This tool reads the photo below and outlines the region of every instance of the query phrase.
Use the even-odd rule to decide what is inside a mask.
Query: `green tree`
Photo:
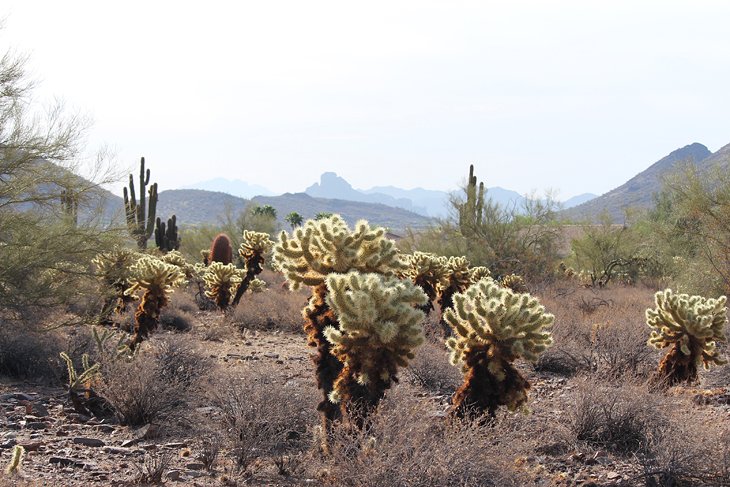
[[[82,148],[80,143],[86,124],[82,117],[66,115],[62,105],[58,104],[45,110],[47,117],[41,120],[35,114],[39,111],[32,98],[33,83],[25,75],[25,59],[7,51],[0,60],[0,311],[0,319],[37,323],[57,307],[79,302],[82,295],[93,289],[90,261],[99,252],[118,240],[119,232],[104,227],[98,205],[100,198],[99,181],[108,182],[110,173],[103,171],[103,160],[94,166],[97,183],[77,176],[79,154]],[[75,211],[69,212],[68,195],[73,195]]]
[[[291,212],[285,217],[285,221],[287,221],[290,225],[292,229],[302,225],[304,220],[302,216],[299,213],[295,212]]]

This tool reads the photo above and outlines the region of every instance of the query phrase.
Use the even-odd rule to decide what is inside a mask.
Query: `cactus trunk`
[[[331,345],[324,335],[324,329],[329,326],[339,329],[339,325],[333,312],[325,302],[327,288],[324,283],[313,288],[312,294],[309,305],[304,312],[305,321],[304,330],[307,335],[309,345],[317,348],[317,354],[314,358],[318,388],[322,390],[323,398],[316,409],[320,412],[324,437],[328,438],[334,422],[342,417],[340,408],[329,400],[329,396],[334,388],[334,384],[342,370],[343,366],[331,352]]]
[[[167,296],[163,290],[158,290],[152,289],[145,292],[139,305],[135,313],[135,332],[129,347],[133,350],[140,343],[149,336],[149,334],[157,328],[159,321],[160,310],[167,304]]]

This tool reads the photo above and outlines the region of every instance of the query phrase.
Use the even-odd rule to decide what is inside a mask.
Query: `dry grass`
[[[239,304],[230,316],[231,323],[241,330],[246,329],[264,331],[273,331],[277,330],[289,332],[302,333],[302,309],[306,306],[308,295],[305,291],[293,292],[283,288],[279,285],[269,284],[269,288],[265,291],[258,293],[249,293],[244,296]]]
[[[98,387],[98,393],[108,401],[123,424],[137,426],[151,423],[164,424],[169,427],[184,419],[194,403],[200,388],[200,379],[209,371],[211,363],[204,355],[197,351],[193,343],[181,336],[157,334],[147,342],[132,360],[119,360],[102,365],[102,379]]]
[[[416,356],[405,370],[404,375],[412,384],[425,389],[428,393],[451,396],[462,382],[463,378],[459,368],[450,363],[448,351],[443,344],[426,343],[417,349]]]

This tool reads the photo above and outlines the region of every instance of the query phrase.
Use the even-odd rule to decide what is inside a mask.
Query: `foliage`
[[[330,326],[326,328],[324,334],[333,347],[332,352],[344,365],[329,396],[332,402],[341,403],[346,412],[353,413],[353,408],[361,415],[367,415],[371,408],[375,407],[395,379],[398,368],[407,366],[409,361],[414,358],[414,350],[424,341],[421,323],[425,313],[413,307],[425,305],[427,298],[422,290],[411,282],[375,274],[362,274],[354,271],[347,274],[330,274],[327,278],[327,302],[337,317],[340,329]]]
[[[119,232],[105,227],[101,224],[100,192],[99,185],[114,180],[114,175],[106,169],[103,154],[91,165],[88,179],[79,178],[81,145],[86,123],[82,117],[66,115],[61,104],[49,107],[37,107],[33,97],[33,83],[27,79],[25,72],[25,58],[6,50],[0,59],[0,308],[5,319],[11,319],[37,325],[59,306],[76,305],[90,289],[94,275],[87,263],[99,252],[112,247],[120,237]],[[61,198],[70,194],[74,197],[75,215],[68,215]],[[36,116],[43,111],[45,116]]]
[[[288,224],[289,223],[292,229],[302,225],[304,221],[303,217],[297,212],[290,212],[290,213],[286,215],[285,220]]]
[[[670,288],[655,294],[656,308],[646,310],[646,322],[652,329],[648,344],[660,349],[672,347],[660,364],[658,372],[661,379],[665,379],[671,384],[697,380],[697,367],[701,362],[706,370],[713,364],[720,365],[728,362],[720,357],[715,342],[725,342],[724,326],[728,323],[726,303],[728,297],[722,296],[716,299],[708,299],[701,296],[690,296],[686,294],[675,294]]]
[[[446,343],[451,352],[451,360],[454,365],[460,365],[466,376],[464,383],[454,397],[452,410],[458,415],[463,415],[473,408],[493,415],[499,405],[507,405],[511,411],[519,407],[527,400],[528,383],[511,364],[514,360],[521,357],[534,362],[552,343],[552,337],[547,328],[553,324],[554,316],[546,312],[537,299],[527,294],[520,294],[501,286],[488,277],[469,288],[465,293],[459,293],[454,296],[455,307],[446,311],[445,318],[454,331],[454,337],[449,338]]]

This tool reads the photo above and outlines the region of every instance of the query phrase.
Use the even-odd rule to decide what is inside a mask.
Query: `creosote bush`
[[[421,289],[411,282],[375,274],[361,274],[356,271],[345,274],[330,274],[327,278],[327,303],[334,312],[339,323],[339,329],[329,325],[324,331],[325,336],[332,346],[332,353],[344,366],[337,378],[329,397],[330,401],[341,404],[343,416],[352,417],[357,425],[362,426],[362,421],[377,405],[386,392],[397,379],[398,368],[407,366],[409,361],[414,358],[414,349],[423,343],[422,321],[425,314],[416,307],[425,305],[428,298]]]
[[[727,299],[725,295],[715,299],[708,299],[701,296],[690,296],[686,294],[676,294],[670,289],[655,294],[655,308],[646,310],[646,321],[653,331],[647,343],[659,349],[671,347],[659,365],[657,373],[659,378],[671,385],[682,382],[691,382],[697,380],[700,362],[707,370],[712,364],[721,365],[727,363],[720,355],[715,342],[725,342],[724,328],[728,322],[726,303]]]
[[[446,343],[451,351],[451,360],[454,365],[460,365],[465,375],[465,382],[455,395],[453,401],[453,413],[459,416],[466,416],[472,408],[478,412],[488,412],[492,417],[500,405],[505,405],[512,411],[526,403],[529,384],[511,363],[518,358],[524,358],[532,362],[536,361],[540,354],[552,344],[552,338],[548,329],[554,321],[554,316],[546,312],[537,299],[527,294],[519,294],[502,287],[490,278],[486,278],[471,287],[464,293],[457,293],[454,297],[455,307],[446,311],[445,318],[454,331],[454,337],[449,338]]]

